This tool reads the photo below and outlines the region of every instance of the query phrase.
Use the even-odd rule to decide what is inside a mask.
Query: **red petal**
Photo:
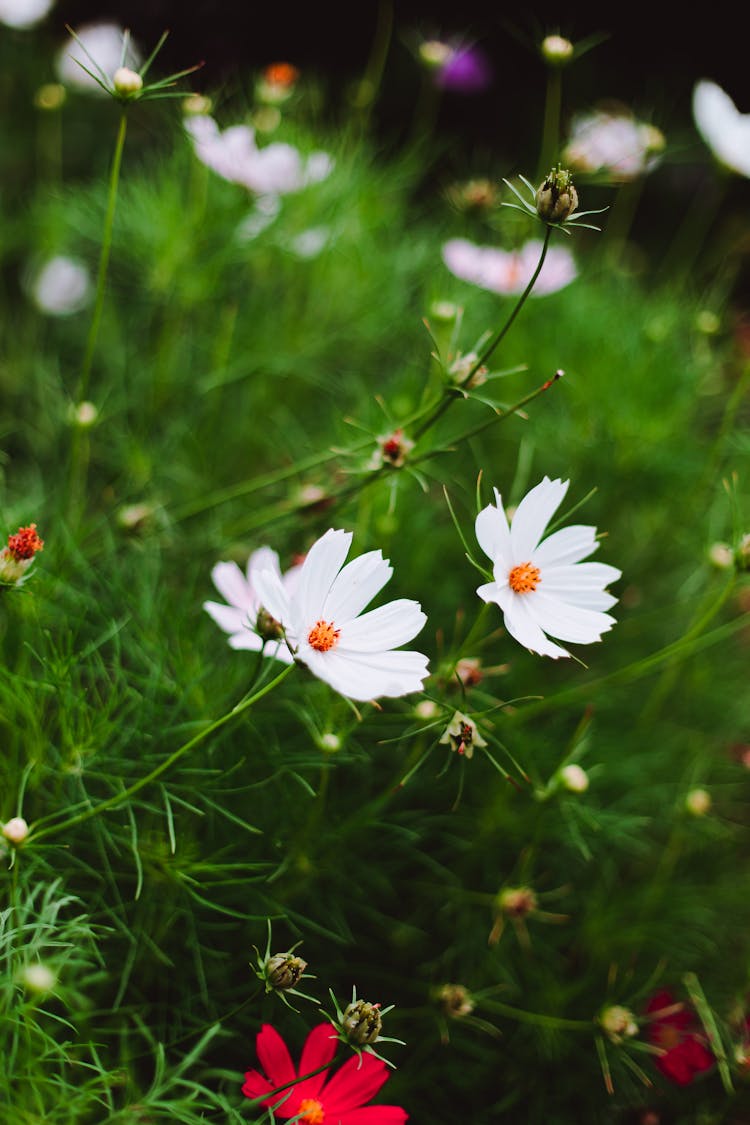
[[[335,1125],[402,1125],[408,1118],[408,1114],[401,1107],[387,1106],[373,1106],[355,1109],[344,1113],[338,1119]]]
[[[255,1098],[265,1096],[270,1093],[273,1088],[266,1078],[257,1071],[253,1070],[245,1073],[245,1081],[242,1088],[242,1093],[249,1098]]]
[[[277,1031],[270,1025],[265,1024],[256,1038],[256,1049],[259,1060],[273,1088],[289,1083],[294,1082],[297,1076],[288,1050],[283,1040]]]
[[[388,1077],[388,1069],[384,1063],[372,1055],[364,1053],[359,1058],[355,1056],[349,1059],[333,1077],[323,1090],[323,1100],[326,1116],[333,1116],[361,1106],[368,1101],[377,1093]]]
[[[310,1031],[303,1049],[298,1072],[300,1077],[332,1061],[336,1052],[338,1043],[335,1030],[330,1022],[326,1022],[318,1025]],[[306,1098],[316,1098],[331,1072],[327,1070],[323,1070],[318,1075],[299,1083],[295,1088],[295,1094],[300,1101]]]
[[[682,1048],[686,1062],[691,1067],[694,1072],[699,1073],[713,1067],[715,1059],[713,1055],[697,1036],[690,1036],[684,1043]]]
[[[677,1085],[688,1085],[693,1081],[694,1072],[682,1055],[681,1050],[677,1048],[666,1055],[655,1059],[658,1069],[669,1079]]]

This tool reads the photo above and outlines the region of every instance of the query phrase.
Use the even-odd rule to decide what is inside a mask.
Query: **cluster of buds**
[[[550,172],[544,181],[537,190],[535,199],[537,214],[546,223],[555,224],[565,222],[578,207],[578,195],[572,180],[571,172],[556,165]]]
[[[452,751],[469,759],[473,757],[474,747],[486,747],[487,743],[479,733],[478,729],[473,720],[457,710],[451,721],[439,740],[441,744],[449,745]]]
[[[611,1042],[618,1044],[629,1038],[635,1037],[639,1030],[635,1015],[627,1008],[620,1005],[609,1005],[600,1012],[597,1018],[597,1022]]]
[[[9,535],[7,545],[0,553],[0,584],[17,586],[22,583],[29,568],[32,564],[36,554],[43,549],[44,543],[37,533],[36,524],[32,523],[27,527],[21,527],[16,533]]]

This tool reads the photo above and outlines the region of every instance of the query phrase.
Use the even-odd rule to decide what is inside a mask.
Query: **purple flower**
[[[436,83],[440,88],[461,93],[474,93],[482,91],[489,86],[492,80],[492,72],[488,58],[478,47],[466,45],[454,48],[444,64],[436,73]]]

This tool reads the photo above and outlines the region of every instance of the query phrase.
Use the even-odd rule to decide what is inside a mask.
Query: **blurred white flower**
[[[396,650],[420,632],[427,618],[416,601],[399,599],[363,614],[363,610],[392,576],[392,568],[379,550],[369,552],[344,565],[352,540],[352,533],[330,529],[312,546],[302,565],[296,589],[291,595],[274,569],[260,570],[254,579],[262,604],[284,627],[297,659],[342,695],[362,702],[383,696],[397,697],[420,690],[427,673],[428,658],[419,652]]]
[[[105,95],[105,91],[86,70],[100,77],[97,67],[113,82],[115,73],[122,65],[137,71],[143,60],[140,52],[130,39],[123,58],[124,39],[125,33],[122,27],[112,22],[84,24],[75,30],[78,41],[71,37],[57,55],[56,64],[57,74],[63,83],[87,92]]]
[[[17,29],[27,29],[32,27],[42,20],[49,12],[55,0],[0,0],[0,22]]]
[[[664,148],[665,142],[663,135],[656,127],[636,120],[626,112],[614,113],[598,110],[575,118],[572,124],[571,135],[562,157],[566,164],[584,172],[604,172],[616,181],[627,181],[632,180],[650,170],[657,162],[656,154]]]
[[[196,155],[200,161],[226,180],[239,184],[258,195],[277,196],[297,191],[328,176],[333,166],[332,158],[324,152],[316,152],[305,158],[291,145],[279,141],[258,149],[254,129],[247,125],[232,126],[222,131],[211,116],[198,115],[185,120],[185,128],[191,138]]]
[[[54,971],[47,965],[40,962],[28,964],[21,972],[20,980],[26,990],[34,995],[44,996],[53,991],[57,984],[57,977]]]
[[[88,303],[91,293],[91,282],[88,270],[82,262],[65,256],[55,256],[48,261],[33,278],[29,286],[31,297],[41,311],[54,316],[68,316],[80,310]]]
[[[542,241],[530,240],[519,251],[507,251],[493,247],[477,245],[465,239],[456,238],[446,242],[442,249],[443,260],[448,269],[457,277],[498,294],[513,295],[523,293],[537,266],[542,248]],[[540,296],[555,292],[572,282],[578,276],[573,255],[566,247],[553,247],[548,250],[544,264],[531,294]]]
[[[289,248],[296,256],[304,260],[316,258],[322,251],[330,239],[330,230],[325,227],[315,227],[302,232],[291,240]]]
[[[590,526],[574,525],[558,531],[541,541],[548,522],[563,500],[570,482],[545,478],[520,502],[509,527],[499,492],[495,490],[496,504],[487,506],[477,516],[475,530],[481,548],[493,562],[494,581],[479,587],[476,592],[484,601],[496,603],[503,612],[505,628],[521,644],[532,652],[557,658],[571,655],[566,650],[550,641],[545,633],[564,641],[585,644],[597,641],[616,621],[606,611],[618,601],[604,589],[621,576],[621,571],[607,564],[580,561],[597,549],[596,529]]]
[[[693,113],[697,129],[718,161],[730,169],[750,178],[750,114],[740,114],[731,98],[716,84],[703,79],[696,84],[693,94]]]
[[[292,593],[298,580],[301,566],[292,567],[282,578],[277,553],[268,547],[261,547],[249,556],[245,576],[235,562],[218,562],[212,570],[212,581],[228,604],[207,601],[202,606],[225,633],[229,634],[229,645],[234,649],[256,651],[264,650],[264,654],[286,663],[291,663],[292,656],[273,617],[264,611],[256,586],[257,573],[261,570],[268,570],[276,576],[288,594]]]

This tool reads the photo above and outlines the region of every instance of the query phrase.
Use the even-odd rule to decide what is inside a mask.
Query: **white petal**
[[[545,476],[541,482],[528,493],[519,504],[512,521],[510,532],[514,566],[529,561],[542,536],[549,521],[563,500],[569,484],[558,479],[551,480]]]
[[[698,130],[707,144],[719,161],[743,175],[750,176],[750,115],[740,114],[731,98],[715,83],[704,80],[696,84],[693,95],[693,113]]]
[[[326,682],[339,693],[354,700],[363,701],[385,696],[398,697],[421,690],[422,683],[428,674],[428,658],[421,653],[401,650],[374,654],[344,654],[335,649],[323,654],[310,649],[302,658],[314,674]]]
[[[295,596],[295,616],[304,624],[313,624],[320,616],[333,583],[345,560],[352,542],[352,534],[339,530],[330,529],[313,544],[303,563]]]
[[[203,608],[223,631],[232,634],[237,633],[250,625],[247,612],[238,608],[210,601],[203,602]]]
[[[346,624],[342,624],[338,647],[338,652],[342,654],[351,652],[364,653],[380,652],[395,648],[412,640],[422,629],[426,621],[426,616],[417,602],[405,599],[399,599],[371,611]]]
[[[522,646],[537,654],[550,656],[554,659],[571,656],[566,650],[554,644],[547,638],[542,630],[529,614],[523,596],[515,596],[510,606],[504,615],[504,623],[507,630]]]
[[[334,581],[321,612],[323,619],[334,622],[339,627],[357,617],[388,581],[394,571],[388,561],[383,559],[382,554],[379,550],[365,553],[344,566]]]
[[[233,562],[219,562],[213,568],[211,572],[212,581],[218,590],[229,604],[245,611],[257,611],[257,601],[250,586],[238,565]]]
[[[259,602],[274,619],[279,622],[287,629],[293,625],[289,599],[280,577],[274,570],[261,570],[254,577]]]
[[[608,614],[570,605],[537,591],[525,597],[525,604],[529,615],[544,631],[561,640],[574,643],[587,644],[600,640],[602,633],[608,631],[616,621]]]
[[[544,540],[534,551],[532,560],[533,564],[541,568],[552,565],[574,564],[597,550],[596,528],[592,526],[573,525],[555,532]]]
[[[496,503],[485,508],[478,514],[475,523],[475,533],[480,546],[487,556],[494,562],[499,559],[510,565],[511,560],[510,539],[510,533],[500,493],[495,489]]]
[[[491,602],[496,604],[504,611],[507,609],[514,595],[507,583],[507,579],[505,582],[493,582],[485,584],[477,588],[476,592],[480,598],[486,602]]]
[[[260,651],[263,645],[263,642],[259,635],[246,627],[243,631],[237,632],[230,636],[228,642],[231,648],[235,650]]]
[[[545,592],[549,592],[554,586],[555,591],[561,593],[565,589],[575,590],[580,589],[603,588],[621,578],[621,571],[614,567],[607,564],[596,562],[586,562],[573,565],[557,566],[549,566],[542,570],[542,581],[545,585]]]
[[[236,650],[260,651],[263,646],[263,640],[256,634],[247,631],[242,634],[236,634],[229,638],[229,645]],[[286,643],[283,639],[278,641],[267,642],[263,651],[264,657],[275,659],[285,663],[292,663],[293,658]]]
[[[249,557],[247,564],[247,577],[249,583],[253,588],[254,584],[253,575],[261,570],[271,570],[281,576],[281,572],[278,555],[274,550],[267,546],[263,546],[254,551]]]

